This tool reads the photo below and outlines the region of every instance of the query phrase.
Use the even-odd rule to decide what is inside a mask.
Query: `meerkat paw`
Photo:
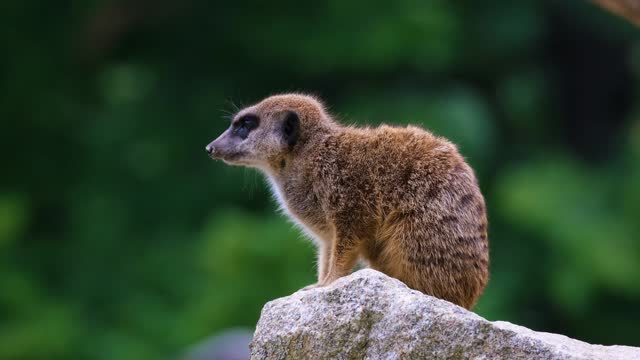
[[[300,289],[300,291],[304,291],[327,286],[329,285],[339,278],[340,277],[331,276],[327,276],[322,280],[318,282],[304,287]]]
[[[322,286],[318,283],[314,283],[306,286],[300,289],[299,291],[305,291],[317,288]]]
[[[326,279],[316,283],[306,286],[299,290],[304,291],[309,290],[317,288],[324,287],[328,285],[334,281],[328,281],[328,279]]]

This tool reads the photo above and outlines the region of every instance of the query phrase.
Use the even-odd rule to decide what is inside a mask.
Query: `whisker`
[[[234,119],[235,113],[233,113],[227,110],[222,109],[218,110],[222,113],[223,113],[222,118],[227,120],[230,121]]]
[[[243,179],[243,190],[248,191],[250,200],[251,199],[253,199],[256,187],[256,181],[255,183],[256,177],[256,172],[252,170],[254,169],[244,168]],[[252,176],[247,174],[249,173],[253,175]]]
[[[227,99],[227,103],[231,106],[232,106],[232,107],[236,113],[241,110],[240,109],[235,103],[234,103],[232,99]]]

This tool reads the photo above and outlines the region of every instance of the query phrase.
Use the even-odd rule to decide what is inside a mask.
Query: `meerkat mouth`
[[[225,163],[231,165],[244,165],[245,162],[243,161],[246,156],[246,152],[232,152],[234,153],[222,154],[216,158],[221,160]]]
[[[225,162],[230,161],[235,161],[240,159],[246,156],[246,152],[242,152],[222,153],[215,153],[210,154],[209,157],[214,160],[221,160]]]

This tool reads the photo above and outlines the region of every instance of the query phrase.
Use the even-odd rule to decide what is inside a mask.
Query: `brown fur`
[[[452,143],[418,127],[410,126],[404,128],[385,126],[374,128],[358,128],[342,126],[335,122],[316,99],[306,95],[290,94],[270,97],[255,105],[239,111],[235,119],[247,114],[254,114],[260,118],[260,126],[240,144],[228,144],[211,150],[228,163],[257,167],[266,174],[284,211],[310,235],[315,239],[318,247],[318,286],[324,286],[350,273],[358,259],[362,258],[373,268],[401,280],[410,287],[468,308],[473,307],[488,281],[488,247],[485,205],[473,171],[466,163]],[[294,111],[300,119],[299,138],[294,146],[283,146],[279,133],[279,125],[286,111]],[[227,146],[246,149],[240,159],[226,160]]]

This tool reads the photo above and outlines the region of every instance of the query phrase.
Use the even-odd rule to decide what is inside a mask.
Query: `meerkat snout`
[[[317,99],[303,94],[275,95],[238,112],[228,129],[205,148],[211,157],[218,158],[229,164],[256,167],[264,173],[281,208],[316,244],[318,251],[318,281],[314,286],[324,286],[349,273],[360,258],[372,267],[404,282],[410,287],[468,308],[473,307],[487,283],[489,259],[485,203],[473,171],[458,152],[454,144],[423,129],[411,126],[405,128],[384,126],[369,129],[343,126],[334,121]]]

